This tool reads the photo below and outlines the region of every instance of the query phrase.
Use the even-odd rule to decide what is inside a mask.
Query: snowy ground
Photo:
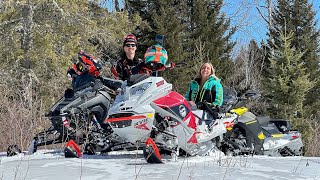
[[[128,179],[158,179],[175,180],[179,179],[183,180],[196,179],[204,180],[208,179],[213,180],[222,180],[226,179],[235,180],[263,180],[267,179],[288,180],[296,179],[311,180],[320,179],[320,158],[300,157],[269,157],[265,156],[233,157],[224,157],[218,154],[213,156],[197,157],[179,158],[177,162],[170,159],[164,159],[165,164],[147,164],[142,155],[142,151],[125,151],[115,152],[102,156],[97,155],[91,156],[85,156],[79,159],[70,159],[65,158],[63,153],[55,151],[43,151],[43,150],[32,155],[21,155],[13,157],[6,157],[5,153],[0,153],[0,180],[26,179],[39,180],[45,179],[52,180],[60,179],[75,180],[79,179],[83,180]]]

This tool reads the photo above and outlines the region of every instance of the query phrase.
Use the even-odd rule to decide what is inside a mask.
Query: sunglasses
[[[136,47],[136,44],[125,44],[125,47]]]

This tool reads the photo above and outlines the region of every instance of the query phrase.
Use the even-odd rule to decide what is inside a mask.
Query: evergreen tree
[[[230,54],[235,44],[236,43],[231,41],[231,36],[235,33],[236,28],[230,26],[230,19],[228,19],[224,13],[221,13],[221,8],[223,4],[223,0],[193,0],[191,4],[190,27],[191,35],[190,39],[198,41],[199,38],[201,42],[204,42],[204,50],[207,54],[207,58],[201,61],[207,61],[212,63],[216,69],[218,74],[221,78],[226,79],[231,75],[231,69],[229,68],[233,66],[233,63],[231,61]],[[195,44],[192,48],[195,49]]]
[[[316,27],[317,22],[315,19],[316,12],[312,9],[312,4],[308,3],[308,0],[279,0],[276,8],[272,16],[273,22],[273,26],[270,30],[269,35],[269,47],[273,49],[280,45],[281,41],[279,34],[281,32],[286,32],[287,34],[291,31],[294,32],[294,36],[292,39],[292,47],[295,47],[298,52],[304,52],[301,58],[301,62],[303,62],[303,67],[307,68],[307,70],[310,74],[310,79],[315,82],[316,85],[309,91],[306,99],[305,104],[314,104],[315,111],[320,104],[319,93],[320,95],[320,83],[318,79],[320,68],[319,44],[320,32]]]
[[[281,42],[279,47],[276,47],[274,53],[270,58],[270,77],[265,84],[265,92],[268,96],[269,101],[272,107],[272,112],[280,118],[285,118],[293,120],[297,113],[304,115],[304,105],[303,103],[306,97],[307,93],[313,85],[313,81],[310,81],[309,76],[303,62],[300,61],[305,52],[299,52],[292,46],[292,42],[294,35],[292,31],[288,35],[284,32],[280,34]]]

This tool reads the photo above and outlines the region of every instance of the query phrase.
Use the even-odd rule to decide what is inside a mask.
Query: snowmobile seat
[[[276,124],[274,125],[283,133],[287,132],[288,131],[292,130],[292,129],[291,125],[289,121],[285,119],[272,119],[271,118],[270,123]]]
[[[258,116],[256,117],[258,121],[261,125],[262,126],[267,126],[270,122],[271,119],[270,116]]]
[[[266,126],[262,126],[262,129],[268,133],[266,134],[271,134],[269,135],[276,134],[281,134],[281,133],[278,128],[277,128],[275,124],[271,123],[273,124],[269,124]]]
[[[121,87],[123,83],[123,81],[119,80],[112,79],[103,77],[101,77],[101,80],[103,84],[104,85],[111,89],[115,91],[120,88],[121,88]]]

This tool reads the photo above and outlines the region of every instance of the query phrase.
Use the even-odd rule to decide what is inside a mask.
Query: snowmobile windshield
[[[140,82],[148,78],[149,76],[147,74],[143,73],[141,74],[137,74],[131,75],[127,81],[127,85],[130,86],[131,86]]]
[[[237,94],[235,90],[227,89],[225,89],[224,92],[223,96],[224,98],[222,106],[223,111],[229,111],[237,102]]]

